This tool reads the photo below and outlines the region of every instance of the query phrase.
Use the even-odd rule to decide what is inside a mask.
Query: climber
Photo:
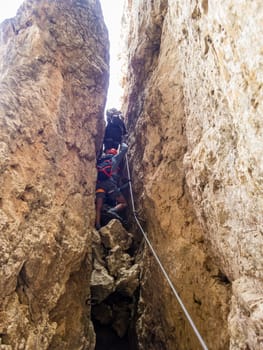
[[[97,171],[98,171],[96,187],[96,213],[95,228],[100,230],[101,224],[101,213],[104,202],[106,195],[107,195],[113,200],[117,203],[114,207],[110,209],[106,212],[115,218],[122,220],[118,213],[127,207],[127,202],[123,195],[118,187],[120,169],[119,166],[126,153],[127,153],[128,147],[125,143],[122,143],[120,149],[119,153],[115,148],[107,149],[105,153],[98,159],[97,164]]]
[[[109,149],[113,148],[117,150],[122,141],[123,136],[126,134],[126,129],[121,112],[116,109],[117,108],[111,108],[113,109],[109,109],[106,111],[107,121],[107,126],[106,126],[104,138],[103,142],[104,146],[104,152]]]

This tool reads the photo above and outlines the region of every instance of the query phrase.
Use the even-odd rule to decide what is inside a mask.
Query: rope
[[[172,291],[175,296],[185,315],[192,328],[198,339],[201,345],[204,350],[208,350],[208,349],[203,339],[193,321],[191,317],[183,303],[176,290],[171,280],[161,262],[151,243],[148,238],[146,233],[142,227],[137,216],[135,208],[133,192],[132,185],[130,180],[129,183],[130,194],[133,214],[136,222],[146,241],[159,266],[165,277]],[[128,178],[131,179],[128,160],[127,153],[126,155],[126,162]]]

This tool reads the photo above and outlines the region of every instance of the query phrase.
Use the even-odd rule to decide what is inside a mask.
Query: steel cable
[[[201,345],[204,350],[208,350],[208,349],[202,337],[194,323],[191,317],[182,301],[177,292],[171,280],[161,262],[150,241],[148,238],[146,233],[142,227],[137,216],[135,208],[134,198],[132,186],[129,166],[127,154],[126,155],[126,161],[127,173],[129,181],[129,185],[131,202],[132,207],[133,215],[138,226],[142,234],[158,264],[166,279],[170,287],[176,298],[184,313],[193,330],[197,337]]]

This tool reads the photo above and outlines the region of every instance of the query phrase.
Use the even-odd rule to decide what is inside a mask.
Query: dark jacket
[[[125,125],[123,121],[120,117],[114,116],[109,120],[109,121],[106,127],[105,132],[104,138],[103,142],[105,151],[107,149],[113,148],[117,149],[119,145],[120,145],[122,141],[122,137],[127,133]]]

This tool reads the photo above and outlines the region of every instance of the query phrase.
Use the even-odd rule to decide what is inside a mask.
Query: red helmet
[[[110,154],[115,155],[117,154],[117,150],[113,148],[106,150],[106,154]]]

